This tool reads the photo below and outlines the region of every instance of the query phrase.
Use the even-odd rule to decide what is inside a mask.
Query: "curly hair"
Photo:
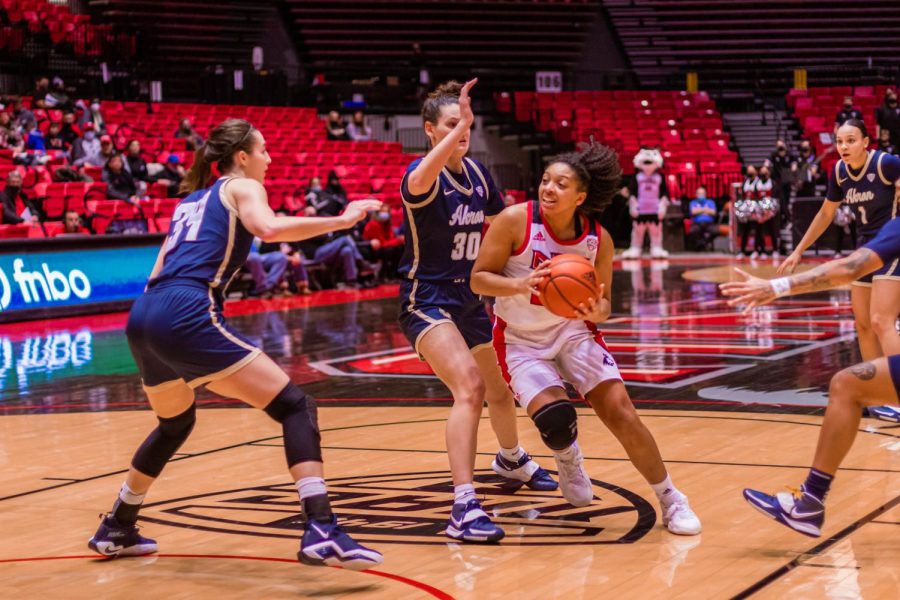
[[[423,121],[437,124],[440,117],[442,107],[447,105],[458,104],[460,95],[463,85],[456,80],[450,80],[440,85],[433,91],[429,94],[423,104],[422,111]]]
[[[616,151],[609,147],[596,143],[592,140],[588,143],[581,143],[576,151],[561,154],[553,157],[547,162],[548,166],[555,163],[562,163],[568,165],[575,172],[582,191],[587,192],[587,199],[577,208],[580,212],[589,217],[598,218],[610,204],[621,186],[622,170]]]

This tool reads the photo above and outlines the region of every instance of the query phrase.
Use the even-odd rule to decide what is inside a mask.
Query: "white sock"
[[[145,497],[145,494],[137,494],[130,489],[127,483],[123,483],[119,493],[119,498],[123,503],[131,505],[141,505]]]
[[[308,497],[327,494],[325,482],[323,478],[319,477],[305,477],[307,478],[302,478],[295,483],[300,496],[301,501]]]
[[[655,484],[650,484],[662,505],[667,506],[682,496],[681,492],[673,484],[669,475],[667,474],[664,480]]]
[[[470,484],[462,484],[454,486],[455,498],[455,503],[466,503],[470,500],[475,499],[475,490],[473,484],[469,483]]]
[[[555,450],[553,451],[556,456],[563,460],[570,460],[574,459],[578,447],[576,442],[572,442],[574,443],[567,448],[562,450]]]
[[[515,448],[509,449],[501,447],[500,452],[501,456],[505,459],[512,462],[517,462],[525,453],[521,447],[517,445]]]

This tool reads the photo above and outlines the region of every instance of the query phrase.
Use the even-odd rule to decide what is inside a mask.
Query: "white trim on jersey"
[[[868,170],[871,160],[874,155],[875,151],[871,149],[868,153],[867,158],[865,163],[861,169],[858,176],[854,176],[849,165],[845,163],[847,173],[849,178],[853,181],[860,181]],[[840,185],[840,179],[839,182]]]
[[[449,171],[446,166],[442,169],[441,173],[446,175],[446,178],[455,189],[457,191],[469,197],[474,193],[475,188],[467,164],[468,159],[463,158],[462,165],[464,174],[469,184],[470,188],[466,189],[463,185],[456,181],[455,177]]]

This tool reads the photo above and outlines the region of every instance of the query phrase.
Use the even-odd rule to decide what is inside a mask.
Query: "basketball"
[[[539,286],[542,304],[552,313],[565,318],[576,318],[576,308],[582,303],[586,304],[590,298],[598,299],[598,293],[596,273],[593,265],[587,258],[574,254],[560,254],[550,260],[550,275]]]

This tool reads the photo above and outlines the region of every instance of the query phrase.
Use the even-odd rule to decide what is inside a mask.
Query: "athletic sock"
[[[469,483],[470,484],[462,484],[454,486],[455,498],[454,503],[460,503],[465,504],[471,500],[475,499],[475,490],[473,484]]]
[[[681,492],[675,487],[671,480],[670,476],[667,473],[664,480],[655,484],[650,484],[658,499],[663,506],[667,506],[682,496]]]
[[[116,501],[113,506],[112,513],[113,517],[121,524],[128,526],[133,526],[136,522],[139,510],[146,494],[138,494],[134,492],[128,487],[127,483],[123,483]]]
[[[302,508],[308,519],[313,519],[317,521],[330,522],[333,516],[324,479],[320,477],[307,477],[301,479],[296,482],[296,486],[300,497]]]
[[[821,502],[824,502],[826,496],[830,488],[831,483],[833,482],[834,476],[815,469],[811,468],[807,478],[803,486],[804,490]]]
[[[573,442],[569,447],[562,450],[553,450],[554,454],[562,460],[567,461],[573,460],[576,454],[577,450],[577,442]]]
[[[511,462],[515,463],[523,457],[525,453],[521,447],[517,445],[515,448],[510,449],[501,447],[500,449],[500,453],[503,458]]]

